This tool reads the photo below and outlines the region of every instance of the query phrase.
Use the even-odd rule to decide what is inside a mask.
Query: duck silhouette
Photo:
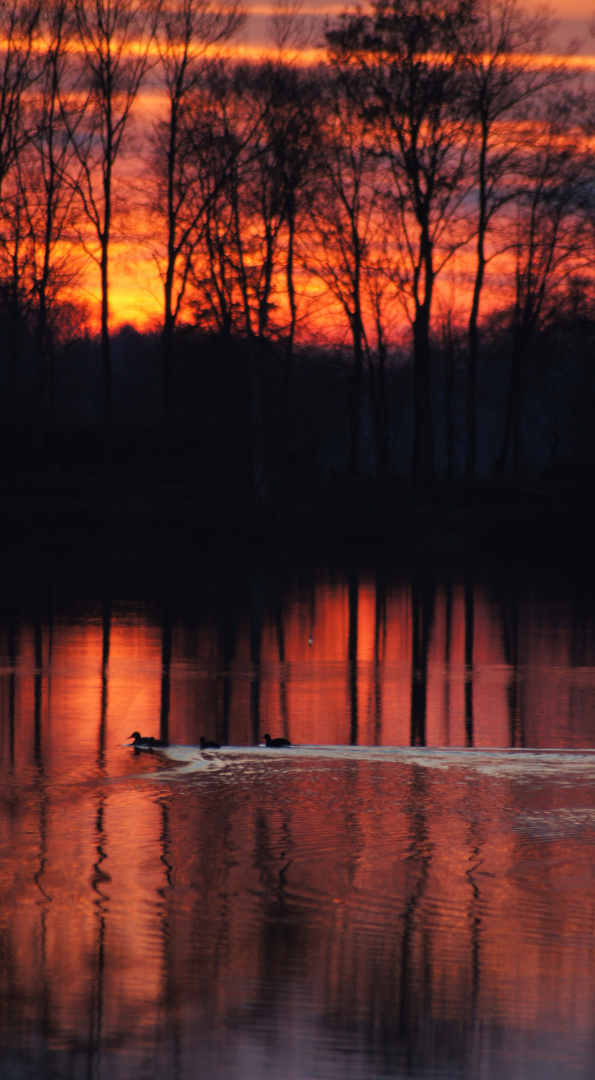
[[[292,745],[289,740],[281,737],[275,738],[271,738],[270,734],[266,733],[263,736],[263,738],[267,748],[276,748],[289,747]]]
[[[163,748],[167,746],[167,742],[157,739],[152,736],[142,736],[137,730],[128,737],[133,740],[131,745],[136,749],[146,749]]]
[[[206,740],[202,735],[200,738],[200,746],[201,750],[210,749],[221,749],[221,744],[215,741]]]

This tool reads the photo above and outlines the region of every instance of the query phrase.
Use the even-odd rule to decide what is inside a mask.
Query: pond
[[[158,574],[136,590],[111,579],[45,572],[4,581],[0,598],[0,1077],[281,1080],[453,1077],[474,1080],[592,1077],[595,1048],[595,591],[587,579],[485,570],[407,572],[390,562],[302,565],[273,558],[260,561],[201,558],[172,578]],[[166,749],[135,752],[127,743],[133,730],[163,738]],[[289,738],[290,749],[265,749],[263,733]],[[201,753],[200,736],[223,744]]]

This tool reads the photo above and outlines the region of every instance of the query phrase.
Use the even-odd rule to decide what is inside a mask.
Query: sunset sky
[[[141,247],[114,231],[110,259],[110,305],[112,330],[128,322],[141,328],[161,326],[163,307],[163,290],[154,259],[149,249]],[[588,71],[595,62],[595,38],[589,34],[589,21],[593,14],[592,0],[572,0],[567,5],[559,0],[548,8],[559,22],[552,43],[558,55],[572,51],[575,63],[584,63]],[[257,59],[267,47],[267,27],[269,7],[258,0],[246,4],[251,13],[246,25],[235,40],[234,48],[244,56]],[[88,308],[89,323],[93,329],[98,328],[100,297],[98,268],[90,264],[84,275],[83,295]],[[159,106],[154,91],[144,89],[139,96],[136,107],[137,118],[149,118],[149,123],[158,116]],[[320,13],[319,25],[321,33],[325,16],[335,14],[350,6],[343,3],[316,2],[310,1],[303,6],[304,15]],[[135,159],[121,160],[117,164],[117,175],[135,173]],[[312,27],[314,40],[317,32],[315,22]],[[328,322],[328,310],[324,316]]]

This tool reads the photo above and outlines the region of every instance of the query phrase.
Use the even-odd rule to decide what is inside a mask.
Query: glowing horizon
[[[163,287],[157,261],[147,242],[151,233],[151,221],[145,217],[134,241],[125,238],[130,228],[123,229],[120,236],[116,224],[110,249],[109,272],[110,291],[109,300],[111,331],[116,332],[127,324],[141,330],[155,329],[163,324]],[[259,22],[268,18],[270,12],[265,6],[256,4],[251,10],[246,28],[232,43],[217,49],[219,54],[235,59],[256,62],[280,56],[278,49],[267,43]],[[85,324],[91,333],[97,333],[100,323],[100,284],[98,267],[89,260],[81,276],[81,283],[75,294],[86,309]],[[147,129],[161,117],[166,104],[165,98],[156,85],[150,83],[139,92],[134,111],[135,121],[139,131]],[[551,52],[534,59],[541,67],[564,65],[576,72],[590,73],[595,71],[595,54]],[[139,171],[139,159],[128,154],[117,162],[115,174],[118,184],[140,180],[146,171],[147,164],[145,159]],[[321,47],[310,46],[304,50],[294,49],[290,51],[291,62],[305,65],[316,64],[324,60],[327,50]],[[344,322],[344,314],[336,301],[326,298],[319,321],[327,328],[333,321],[338,329]],[[345,4],[325,4],[324,9],[312,4],[302,10],[304,15],[331,16],[345,9]],[[454,272],[446,283],[438,279],[437,295],[452,293]],[[460,296],[470,291],[459,274],[457,289]],[[310,302],[309,310],[312,320],[312,332],[317,333],[316,319]],[[522,64],[530,63],[533,58],[529,55],[514,57]],[[578,19],[584,16],[580,4],[571,10]],[[283,307],[288,301],[278,295],[277,302]],[[490,307],[486,290],[485,307]]]

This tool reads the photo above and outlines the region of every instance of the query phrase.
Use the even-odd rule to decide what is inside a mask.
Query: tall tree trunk
[[[477,321],[479,293],[477,291],[477,278],[469,324],[468,341],[468,355],[465,408],[466,416],[466,441],[465,476],[467,480],[471,480],[475,477],[477,453],[477,375],[479,352],[479,345]]]
[[[486,183],[487,131],[484,123],[480,148],[479,169],[479,213],[477,243],[477,259],[472,302],[468,328],[468,355],[465,408],[466,418],[466,441],[465,476],[468,481],[475,477],[477,458],[477,378],[479,358],[479,339],[478,324],[480,301],[485,272],[485,239],[487,228]]]
[[[514,338],[505,409],[504,425],[500,450],[493,467],[493,471],[496,476],[501,476],[506,470],[513,445],[516,440],[516,451],[518,455],[518,442],[520,438],[521,404],[521,386],[524,349],[523,335],[517,331]],[[519,463],[517,457],[514,466],[517,472]]]
[[[162,337],[163,387],[164,418],[167,437],[171,445],[175,425],[174,386],[174,339],[175,317],[173,310],[173,291],[176,259],[175,242],[176,218],[174,203],[174,189],[178,117],[177,104],[174,99],[171,103],[171,110],[169,126],[169,144],[167,158],[167,261],[164,288],[164,321]]]
[[[452,337],[451,318],[451,313],[447,312],[446,323],[443,327],[443,362],[445,373],[446,450],[446,474],[448,478],[452,478],[454,471],[454,449],[455,445],[454,416],[455,370],[455,361]]]
[[[263,408],[263,341],[259,338],[252,337],[250,350],[251,358],[252,390],[252,451],[254,504],[258,508],[263,508],[266,502],[265,451],[264,415]]]
[[[295,221],[293,207],[289,207],[288,216],[288,239],[286,269],[286,281],[290,312],[289,332],[287,337],[283,381],[281,412],[281,461],[285,462],[290,442],[290,424],[293,371],[293,357],[295,333],[297,318],[297,308],[295,292],[294,271]]]
[[[382,343],[379,348],[379,361],[377,385],[377,394],[378,398],[376,432],[377,462],[377,476],[381,479],[385,479],[388,473],[389,424],[388,419],[388,406],[386,386],[386,348]]]
[[[414,434],[412,468],[412,475],[415,481],[432,478],[434,471],[434,439],[431,406],[431,353],[429,331],[429,310],[426,304],[418,306],[413,330],[414,335],[413,375],[414,379]]]
[[[378,323],[377,331],[378,365],[376,369],[370,356],[368,365],[369,375],[370,395],[374,419],[374,429],[376,460],[376,474],[379,479],[385,479],[388,473],[388,445],[389,441],[388,428],[388,406],[386,388],[386,347],[380,326]]]
[[[101,287],[102,291],[101,306],[101,346],[104,398],[104,406],[105,428],[108,457],[110,453],[113,429],[113,401],[112,380],[111,345],[109,329],[108,278],[108,246],[105,240],[102,245],[101,264]]]
[[[516,391],[512,422],[512,460],[513,472],[516,477],[519,474],[521,465],[521,441],[522,411],[524,396],[524,381],[526,365],[526,357],[523,350],[520,358],[519,375]]]
[[[162,334],[163,391],[164,423],[167,440],[171,448],[175,426],[174,387],[174,326],[175,322],[171,308],[171,292],[168,297],[166,292],[164,324]]]
[[[107,147],[107,165],[104,178],[104,216],[101,237],[101,345],[104,399],[106,462],[109,471],[112,463],[113,409],[112,369],[111,356],[111,344],[109,328],[109,280],[108,273],[109,251],[111,219],[111,168],[110,157],[112,152],[111,145]]]
[[[349,416],[350,422],[350,447],[349,468],[350,476],[355,478],[359,476],[361,464],[361,407],[363,364],[363,354],[361,316],[358,310],[354,318],[353,341],[353,370],[350,391]]]
[[[414,345],[413,363],[414,373],[414,438],[412,464],[412,475],[415,481],[432,478],[434,474],[434,439],[431,403],[431,367],[430,318],[434,276],[431,239],[426,224],[422,230],[420,245],[420,272],[424,277],[424,296],[423,303],[417,295],[415,318],[413,329]]]
[[[46,196],[43,264],[38,293],[37,334],[39,388],[39,427],[43,450],[51,469],[53,457],[53,409],[52,405],[53,389],[53,370],[48,371],[48,367],[53,367],[53,357],[48,324],[48,292],[51,270],[52,237],[54,217],[54,172],[51,168],[49,187]],[[48,379],[49,381],[49,403],[48,400]]]

